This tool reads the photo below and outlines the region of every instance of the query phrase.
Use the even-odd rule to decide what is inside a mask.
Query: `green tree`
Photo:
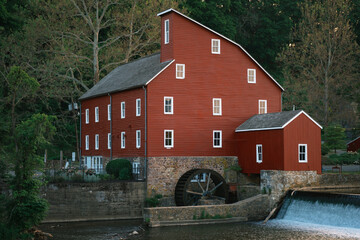
[[[14,153],[14,163],[15,175],[11,184],[12,194],[7,205],[5,222],[10,229],[16,229],[21,233],[39,224],[45,216],[48,205],[46,201],[39,196],[39,189],[43,182],[41,180],[37,175],[42,171],[43,162],[41,157],[38,152],[49,144],[49,140],[54,136],[55,129],[52,123],[54,119],[44,114],[35,114],[29,119],[16,126],[16,134],[19,144],[18,151]]]
[[[346,144],[345,143],[346,136],[345,135],[345,129],[338,125],[330,125],[324,129],[325,144],[331,149],[334,149],[336,154],[336,150],[345,148]]]
[[[284,109],[290,109],[294,105],[307,111],[326,126],[331,122],[337,121],[346,124],[345,120],[351,121],[355,118],[354,113],[350,106],[350,102],[357,96],[357,92],[353,90],[359,76],[357,61],[360,55],[360,49],[356,42],[352,27],[349,21],[349,13],[351,5],[349,0],[322,1],[318,0],[313,1],[307,0],[301,6],[302,19],[297,27],[293,30],[291,42],[284,50],[279,59],[283,62],[283,74],[286,81],[284,85],[287,90],[284,94]]]

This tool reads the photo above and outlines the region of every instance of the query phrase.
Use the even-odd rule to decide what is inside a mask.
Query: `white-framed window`
[[[194,176],[192,180],[191,178],[191,182],[206,182],[206,173],[202,173],[204,174],[199,174]]]
[[[168,19],[164,21],[164,43],[167,44],[169,43],[169,32],[170,30],[169,19]]]
[[[258,163],[262,163],[263,157],[263,149],[262,144],[257,144],[256,147],[256,162]]]
[[[136,116],[141,116],[141,99],[136,99]]]
[[[164,147],[167,148],[173,148],[174,146],[174,130],[164,130]]]
[[[85,123],[88,124],[89,124],[89,109],[86,109],[85,112]]]
[[[99,148],[99,134],[95,134],[95,150],[98,150]]]
[[[259,109],[259,114],[266,114],[267,112],[267,100],[260,100],[258,101]]]
[[[164,114],[173,114],[173,97],[164,97]]]
[[[99,107],[95,107],[95,122],[99,122]]]
[[[256,83],[256,69],[247,69],[247,77],[248,83]]]
[[[222,115],[222,102],[221,98],[213,98],[213,115]]]
[[[184,79],[185,77],[185,64],[176,64],[176,79]]]
[[[108,120],[111,120],[111,106],[112,105],[108,104],[108,109],[107,107],[108,111]]]
[[[111,139],[112,141],[111,137],[111,133],[108,133],[108,149],[111,149]]]
[[[220,40],[218,39],[212,39],[211,44],[211,50],[212,54],[220,54]]]
[[[140,148],[141,146],[141,131],[140,130],[136,130],[136,148]]]
[[[125,132],[121,132],[121,148],[124,149],[125,149],[125,141],[126,133]]]
[[[125,117],[125,102],[121,102],[121,118],[124,119]]]
[[[307,156],[307,144],[299,144],[298,147],[298,158],[300,163],[306,163],[308,161]]]
[[[85,138],[85,150],[89,150],[89,135],[86,135]]]
[[[133,162],[132,165],[134,175],[135,174],[140,174],[140,162]]]
[[[216,148],[221,148],[222,146],[222,131],[220,130],[214,130],[213,133],[213,147]]]

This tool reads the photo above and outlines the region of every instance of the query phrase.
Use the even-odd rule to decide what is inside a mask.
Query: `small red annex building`
[[[360,148],[360,136],[355,139],[347,143],[347,152],[357,152]]]
[[[255,115],[236,128],[239,152],[238,157],[239,163],[242,168],[244,173],[260,173],[260,170],[274,170],[297,171],[304,171],[315,170],[319,175],[321,172],[321,131],[322,127],[307,114],[300,109],[295,111],[288,111],[273,113]]]

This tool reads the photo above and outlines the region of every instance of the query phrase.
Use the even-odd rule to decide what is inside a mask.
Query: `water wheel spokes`
[[[227,201],[228,196],[227,185],[223,177],[215,171],[207,169],[193,169],[184,174],[179,180],[176,186],[175,193],[175,201],[178,206],[198,205],[199,200],[204,199],[209,200],[213,199],[218,200]]]

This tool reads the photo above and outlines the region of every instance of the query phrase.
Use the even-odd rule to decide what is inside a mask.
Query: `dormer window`
[[[213,54],[220,54],[220,40],[218,39],[212,39],[211,49],[212,53]]]
[[[179,79],[184,79],[185,77],[185,64],[176,64],[176,78]]]
[[[168,19],[164,21],[164,43],[167,44],[169,43],[169,19]]]
[[[254,69],[248,69],[248,75],[247,73],[248,83],[256,83],[256,70]]]

